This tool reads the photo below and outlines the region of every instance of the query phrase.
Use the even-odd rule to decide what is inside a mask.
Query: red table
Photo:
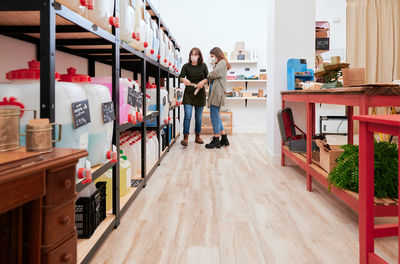
[[[396,136],[400,136],[400,115],[364,116],[354,116],[353,119],[360,121],[359,147],[359,230],[360,256],[360,263],[364,264],[369,263],[388,263],[374,253],[374,238],[378,237],[399,236],[400,233],[399,224],[374,225],[374,132],[379,132]],[[400,206],[397,207],[400,215]],[[399,244],[399,257],[400,255],[400,242]],[[399,177],[400,175],[400,165],[399,167]],[[399,152],[399,161],[400,159],[400,150]],[[398,264],[400,264],[400,256]],[[400,184],[399,189],[400,192]]]
[[[400,106],[400,85],[382,84],[380,85],[367,85],[359,87],[311,90],[282,91],[282,108],[285,108],[285,102],[289,101],[305,103],[307,108],[307,152],[306,156],[297,153],[291,152],[287,146],[282,142],[282,147],[281,166],[285,165],[285,157],[289,158],[299,166],[306,171],[307,190],[312,191],[312,177],[328,189],[330,184],[327,182],[328,173],[321,169],[312,159],[312,154],[311,147],[312,137],[315,133],[315,103],[342,105],[347,106],[348,126],[348,143],[353,145],[353,106],[359,106],[361,115],[367,115],[369,107],[394,106]],[[390,199],[375,199],[375,208],[374,210],[375,216],[397,216],[397,202]],[[359,194],[331,186],[330,191],[356,211],[359,211]]]

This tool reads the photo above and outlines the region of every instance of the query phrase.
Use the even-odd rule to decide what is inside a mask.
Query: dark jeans
[[[184,107],[184,116],[183,133],[185,134],[189,134],[190,128],[191,118],[192,120],[193,105],[185,104]],[[203,108],[205,107],[199,106],[194,106],[195,110],[195,133],[200,133],[201,131],[202,118]]]

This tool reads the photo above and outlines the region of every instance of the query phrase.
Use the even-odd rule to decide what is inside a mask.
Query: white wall
[[[267,93],[268,97],[267,110],[267,148],[268,154],[274,164],[278,163],[280,159],[281,147],[281,139],[276,115],[281,106],[281,96],[280,91],[287,90],[287,61],[291,58],[303,58],[307,59],[309,68],[314,68],[315,60],[315,0],[268,0],[268,6],[267,13],[268,21],[268,46],[268,86]],[[303,128],[305,123],[305,104],[293,104],[292,107],[295,117],[297,123]]]
[[[334,55],[340,55],[344,60],[346,54],[345,49],[346,51],[346,0],[316,0],[316,21],[328,21],[330,24],[330,50],[332,51],[323,54],[323,58],[329,58]]]
[[[200,1],[196,0],[163,0],[157,1],[152,1],[166,24],[181,47],[181,54],[184,61],[187,61],[189,52],[192,47],[200,47],[208,63],[209,59],[209,52],[213,47],[218,46],[225,51],[232,51],[236,41],[241,40],[246,41],[246,47],[258,49],[261,66],[266,66],[267,52],[266,48],[267,38],[266,34],[267,28],[265,15],[267,7],[265,0],[232,1],[233,0],[204,0]]]
[[[330,51],[322,54],[324,60],[330,60],[330,56],[341,56],[342,59],[345,60],[346,50],[346,0],[316,0],[316,21],[328,21],[330,24]],[[320,116],[324,115],[327,116],[345,116],[345,106],[317,104],[316,107],[316,132],[320,134],[320,129],[319,124],[320,120]]]
[[[192,47],[199,47],[203,54],[206,63],[209,63],[209,52],[213,47],[218,46],[223,50],[228,52],[229,56],[234,47],[236,41],[245,41],[247,50],[256,49],[259,59],[259,64],[253,73],[258,74],[258,69],[267,67],[267,22],[266,15],[267,5],[265,0],[232,1],[230,0],[204,0],[200,1],[196,0],[154,0],[152,2],[177,41],[181,47],[181,53],[184,63],[187,62],[189,53]],[[243,133],[250,132],[265,133],[266,129],[266,121],[264,117],[266,113],[265,102],[249,102],[246,109],[244,101],[236,102],[229,101],[226,105],[233,112],[234,128],[234,133]],[[260,88],[267,88],[261,84]],[[252,91],[257,92],[257,87]],[[228,85],[231,88],[235,85]],[[191,129],[195,129],[192,124]]]

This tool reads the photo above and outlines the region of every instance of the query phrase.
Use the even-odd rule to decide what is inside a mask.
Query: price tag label
[[[114,106],[112,101],[101,104],[103,105],[102,106],[102,110],[103,120],[104,123],[108,123],[114,121],[115,119],[115,115]]]
[[[91,120],[90,119],[89,103],[88,100],[82,100],[84,101],[75,102],[71,104],[73,117],[73,125],[75,129],[76,129],[85,125],[89,124]]]

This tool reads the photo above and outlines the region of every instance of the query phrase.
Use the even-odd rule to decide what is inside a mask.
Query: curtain
[[[347,60],[350,64],[351,68],[358,68],[362,67],[366,69],[366,79],[367,83],[386,83],[400,79],[400,0],[347,0],[346,19],[346,52]]]

